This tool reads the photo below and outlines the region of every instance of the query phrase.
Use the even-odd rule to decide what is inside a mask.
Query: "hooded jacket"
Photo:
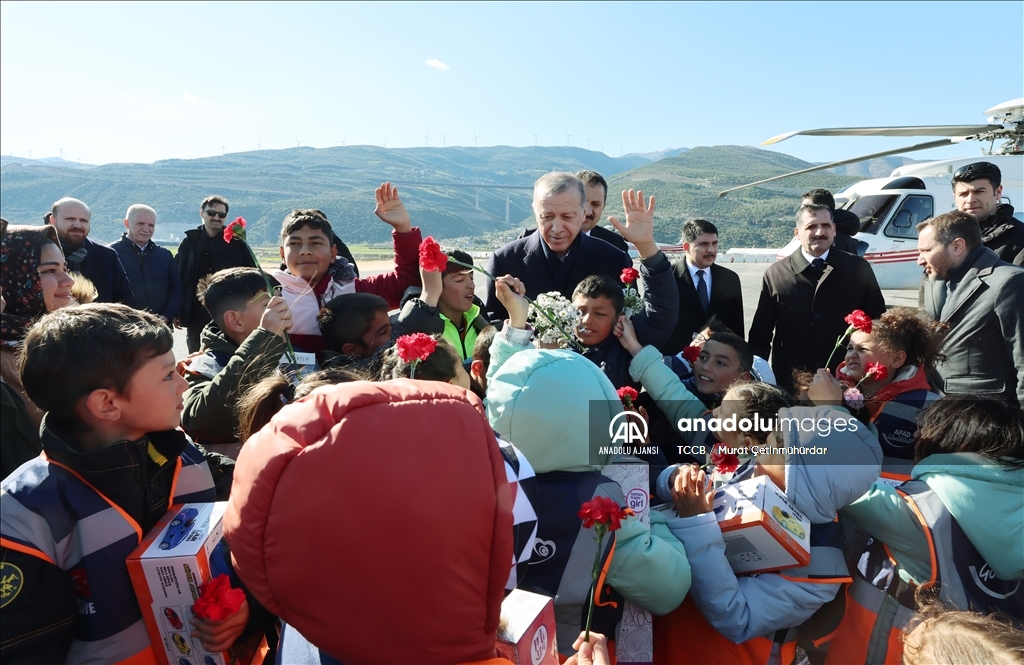
[[[911,477],[922,481],[934,491],[996,575],[1003,580],[1024,580],[1024,521],[1020,518],[1024,511],[1024,469],[1008,469],[974,453],[932,455],[917,463]],[[875,538],[885,543],[897,563],[900,577],[906,581],[918,584],[929,579],[931,571],[928,545],[921,524],[915,517],[908,503],[889,485],[877,481],[866,494],[843,510],[843,514]]]
[[[563,350],[539,350],[509,341],[511,328],[507,327],[492,342],[486,405],[488,417],[496,432],[514,443],[530,461],[537,475],[538,544],[560,538],[557,525],[580,524],[575,514],[582,503],[598,493],[623,502],[618,485],[604,480],[597,471],[612,460],[590,446],[590,431],[607,432],[612,417],[621,412],[621,403],[611,383],[597,366],[574,352]],[[615,551],[605,580],[621,597],[656,614],[668,613],[680,604],[690,585],[689,567],[682,546],[668,531],[661,515],[651,514],[650,531],[634,517],[627,518],[614,534]],[[536,550],[525,588],[554,597],[560,649],[565,653],[579,634],[591,581],[590,572],[596,551],[593,530],[580,529],[568,561],[580,561],[575,570],[569,568],[560,580],[549,582],[539,580],[532,567],[544,559],[544,553]],[[575,487],[586,488],[585,496],[565,495]]]
[[[1014,217],[1014,207],[1009,204],[998,204],[995,213],[980,222],[982,234],[982,244],[996,253],[1000,259],[1017,266],[1024,267],[1024,223]]]
[[[468,391],[443,383],[400,379],[381,383],[359,382],[323,387],[284,408],[243,446],[223,527],[239,576],[261,603],[325,652],[342,663],[459,663],[493,659],[501,604],[512,558],[512,500],[501,453],[478,398]],[[386,438],[381,439],[381,423],[387,423]]]
[[[197,292],[197,284],[202,278],[219,270],[234,267],[256,267],[244,241],[239,238],[234,238],[226,244],[221,233],[209,236],[202,225],[197,228],[188,230],[179,246],[175,258],[183,290],[183,294],[178,314],[181,326],[187,326],[202,323],[210,320],[210,316],[198,299]],[[209,263],[200,275],[200,264],[206,251],[210,254]]]

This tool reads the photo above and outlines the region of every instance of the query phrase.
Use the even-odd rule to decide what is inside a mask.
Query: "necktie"
[[[826,267],[826,263],[822,258],[818,257],[812,261],[811,266],[817,271],[816,281],[822,277]]]
[[[704,312],[707,313],[709,309],[709,297],[704,275],[704,270],[699,270],[696,272],[698,279],[696,286],[697,296]]]

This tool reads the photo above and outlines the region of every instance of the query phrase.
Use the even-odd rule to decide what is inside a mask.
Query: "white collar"
[[[697,278],[698,279],[696,274],[698,270],[703,270],[707,280],[710,276],[711,268],[714,264],[708,268],[699,268],[694,265],[690,263],[688,259],[685,259],[686,265],[690,275],[692,281],[696,282]]]
[[[815,258],[820,258],[824,261],[826,261],[830,251],[830,249],[828,250],[819,257],[815,257],[811,255],[805,251],[801,247],[801,252],[802,254],[809,264],[812,264]]]

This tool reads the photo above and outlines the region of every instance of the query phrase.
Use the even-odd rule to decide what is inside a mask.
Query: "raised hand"
[[[613,216],[609,217],[609,221],[622,236],[636,247],[641,259],[649,258],[659,251],[653,237],[653,224],[655,205],[655,199],[653,195],[649,198],[649,204],[645,205],[644,195],[642,191],[627,190],[622,192],[622,200],[625,213],[625,223],[620,222],[618,218]]]
[[[432,307],[436,307],[443,290],[443,282],[441,272],[436,270],[428,272],[421,265],[419,269],[422,285],[422,290],[420,298],[424,303]]]
[[[527,320],[529,305],[525,298],[525,287],[520,280],[510,275],[498,278],[495,284],[495,294],[500,303],[505,307],[509,314],[509,325],[518,329],[525,329]]]
[[[394,228],[396,232],[403,233],[411,231],[411,222],[409,213],[399,197],[397,187],[385,182],[375,190],[376,204],[374,214]]]
[[[674,481],[674,485],[672,493],[676,512],[679,517],[690,517],[712,511],[713,492],[707,492],[707,478],[706,473],[695,465],[689,465],[684,467],[680,467]]]
[[[630,319],[624,315],[620,315],[619,319],[616,324],[613,330],[613,334],[618,338],[620,343],[632,356],[636,356],[642,349],[643,347],[639,342],[635,332],[635,329]]]
[[[844,391],[841,383],[830,373],[828,369],[820,368],[817,371],[811,384],[807,390],[807,397],[816,405],[841,405]]]

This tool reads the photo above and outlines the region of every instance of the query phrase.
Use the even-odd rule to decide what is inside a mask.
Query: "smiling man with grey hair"
[[[592,274],[603,274],[618,280],[622,270],[632,264],[628,255],[615,247],[581,232],[586,213],[587,199],[584,183],[571,173],[553,172],[540,177],[534,185],[533,208],[539,232],[511,242],[495,251],[488,262],[487,271],[497,277],[512,275],[524,283],[527,296],[534,297],[542,293],[557,291],[570,300],[575,288],[583,279]],[[496,297],[494,282],[488,282],[485,303],[488,318],[493,321],[504,321],[508,313]],[[627,240],[629,231],[616,226]]]
[[[124,220],[125,232],[120,239],[110,245],[117,253],[131,286],[134,298],[130,304],[137,309],[145,309],[155,314],[166,323],[176,317],[182,296],[182,284],[173,255],[165,248],[159,246],[152,240],[158,215],[152,207],[142,204],[134,204],[128,208]]]

